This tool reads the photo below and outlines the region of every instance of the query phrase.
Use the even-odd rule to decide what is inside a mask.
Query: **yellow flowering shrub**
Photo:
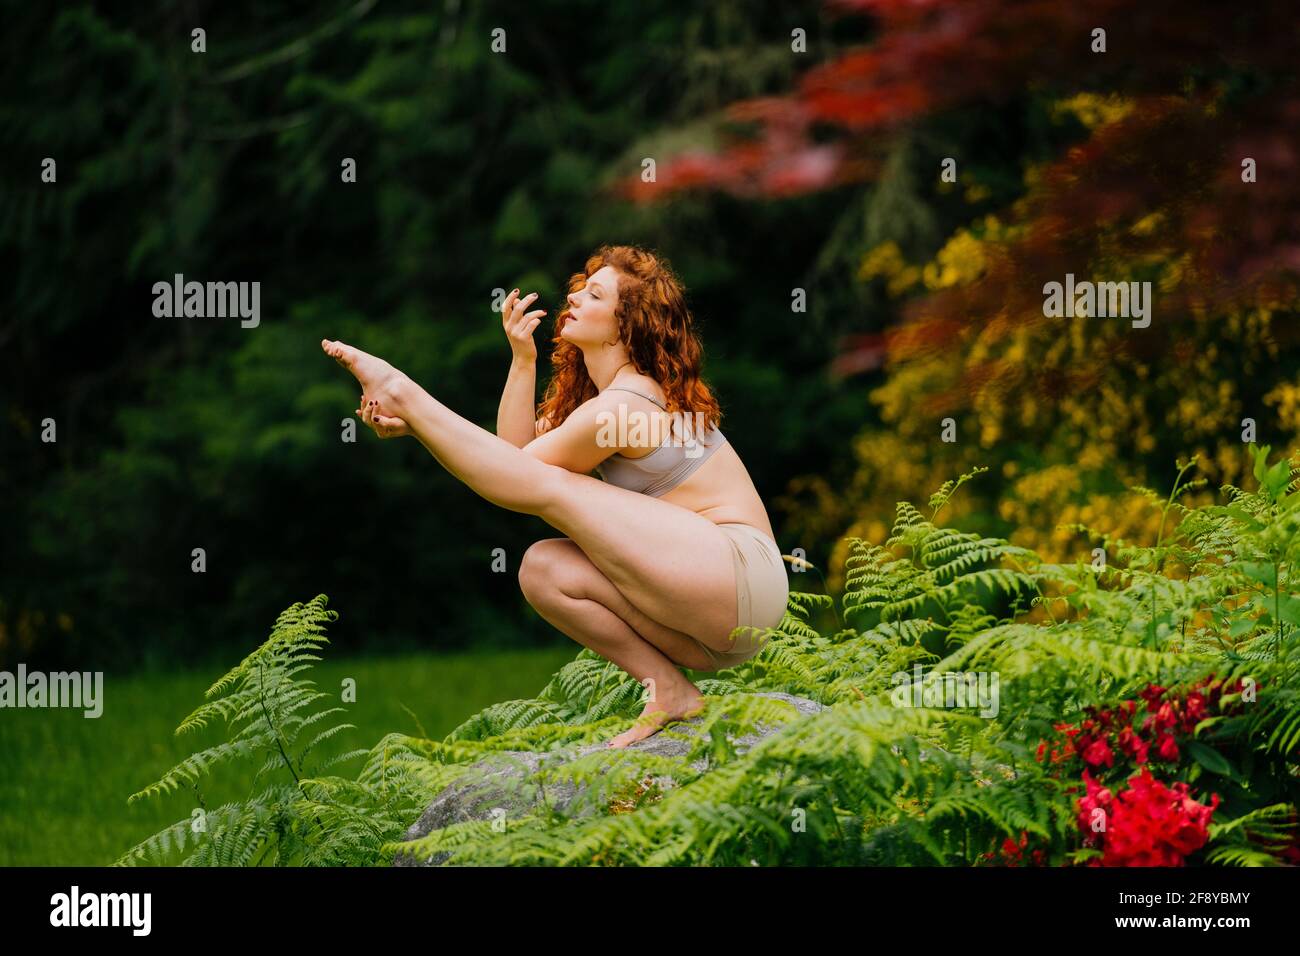
[[[842,569],[849,536],[883,543],[899,499],[923,506],[929,490],[980,465],[991,470],[959,492],[944,520],[1006,537],[1054,561],[1088,560],[1104,536],[1136,544],[1153,545],[1160,525],[1160,507],[1130,486],[1164,490],[1174,478],[1177,460],[1198,454],[1201,486],[1179,499],[1189,506],[1213,502],[1222,483],[1254,488],[1246,442],[1254,439],[1284,451],[1300,446],[1300,362],[1286,354],[1279,334],[1300,310],[1300,290],[1282,285],[1213,315],[1195,294],[1215,278],[1198,272],[1192,256],[1164,239],[1165,211],[1156,208],[1091,233],[1091,256],[1079,264],[1077,280],[1152,283],[1152,326],[1137,329],[1126,317],[1047,317],[1037,288],[1045,280],[1063,281],[1064,274],[1006,281],[1019,268],[1013,245],[1030,227],[987,216],[953,233],[928,263],[908,263],[892,241],[869,250],[857,271],[861,281],[883,279],[891,297],[907,293],[940,296],[977,284],[1001,268],[1001,287],[1022,293],[990,300],[987,315],[910,319],[891,333],[884,381],[868,393],[883,422],[852,438],[854,475],[843,488],[809,476],[791,483],[775,504],[789,516],[793,540],[835,543],[826,567]],[[1092,128],[1124,117],[1130,105],[1116,97],[1079,96],[1059,105]],[[1188,306],[1160,312],[1161,297],[1180,293]],[[1031,194],[1043,179],[1042,170],[1030,167],[1024,177]],[[945,420],[951,418],[956,441],[943,441]],[[1144,237],[1141,255],[1133,252],[1131,236]],[[833,589],[841,584],[834,570],[827,580]]]

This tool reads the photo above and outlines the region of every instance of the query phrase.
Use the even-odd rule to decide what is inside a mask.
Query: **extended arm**
[[[523,451],[539,460],[579,474],[589,474],[609,456],[621,450],[614,440],[619,436],[609,427],[611,422],[616,420],[615,404],[619,399],[599,394],[573,410],[558,427],[549,428],[523,446]],[[539,429],[545,423],[539,422]]]

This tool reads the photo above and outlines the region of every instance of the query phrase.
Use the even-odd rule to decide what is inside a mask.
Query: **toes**
[[[350,346],[338,341],[322,340],[322,348],[324,352],[332,357],[342,365],[350,370],[353,368],[357,354],[356,350]]]
[[[346,367],[351,369],[355,363],[357,352],[354,348],[341,342],[336,342],[334,355],[337,360]]]

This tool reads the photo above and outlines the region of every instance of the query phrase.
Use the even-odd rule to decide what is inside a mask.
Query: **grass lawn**
[[[186,816],[196,805],[193,792],[182,790],[126,804],[126,797],[152,783],[186,755],[224,740],[224,724],[176,737],[173,732],[182,719],[203,702],[206,689],[236,661],[223,667],[170,673],[141,673],[119,678],[104,673],[102,715],[93,720],[72,709],[3,709],[0,721],[0,865],[108,865],[141,839]],[[494,702],[536,695],[551,675],[576,654],[575,646],[549,649],[331,660],[326,646],[323,661],[301,676],[315,680],[319,689],[337,697],[344,678],[356,680],[356,703],[334,719],[356,725],[320,747],[328,755],[370,746],[390,731],[440,738],[477,711]],[[201,786],[209,808],[247,795],[260,758],[218,766]],[[326,772],[353,777],[362,762],[359,757]]]

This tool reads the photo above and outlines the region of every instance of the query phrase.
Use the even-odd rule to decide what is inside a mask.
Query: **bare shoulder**
[[[597,424],[602,413],[616,411],[620,400],[619,393],[598,392],[597,394],[586,400],[570,411],[561,425],[556,425],[548,415],[540,415],[535,422],[535,438],[544,434],[562,427],[570,431],[575,428],[583,428]]]

